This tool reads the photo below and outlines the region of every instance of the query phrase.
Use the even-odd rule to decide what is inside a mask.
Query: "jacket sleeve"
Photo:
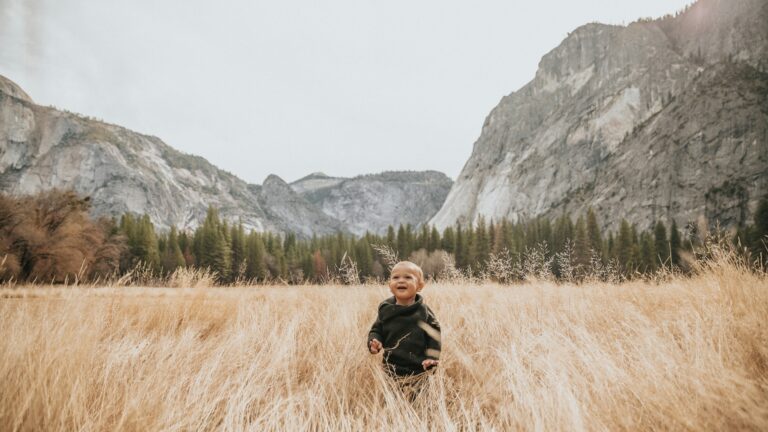
[[[431,309],[427,309],[427,318],[426,325],[422,327],[427,335],[427,339],[425,353],[425,358],[439,360],[441,352],[441,332],[440,325],[437,319]]]
[[[384,343],[383,330],[383,323],[381,319],[380,320],[380,315],[377,315],[377,319],[373,324],[369,332],[366,346],[370,351],[370,344],[373,339],[377,339],[379,341],[383,344]]]

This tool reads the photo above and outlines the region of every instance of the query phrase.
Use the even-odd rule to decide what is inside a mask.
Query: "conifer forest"
[[[388,266],[393,260],[408,259],[422,266],[428,279],[439,280],[457,275],[507,282],[533,275],[571,281],[585,279],[629,279],[647,276],[661,270],[686,272],[688,264],[707,237],[715,236],[730,243],[757,265],[766,264],[765,237],[768,233],[768,200],[762,200],[751,225],[727,232],[691,224],[681,227],[674,222],[652,221],[649,229],[641,229],[621,219],[618,231],[603,231],[594,211],[573,215],[565,214],[553,220],[540,218],[514,223],[506,220],[480,220],[473,226],[457,224],[442,231],[430,226],[390,225],[385,235],[368,234],[358,237],[343,233],[303,239],[294,234],[248,231],[240,224],[222,220],[216,208],[210,207],[203,223],[193,231],[156,229],[147,215],[124,214],[121,218],[95,219],[88,216],[89,200],[72,192],[52,191],[33,196],[23,197],[0,196],[0,248],[8,252],[3,256],[0,277],[5,281],[68,283],[116,278],[138,271],[146,277],[162,278],[181,268],[209,271],[218,284],[249,283],[354,283],[384,280],[388,275]]]

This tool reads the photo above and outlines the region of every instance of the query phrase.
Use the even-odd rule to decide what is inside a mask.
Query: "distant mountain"
[[[313,183],[310,176],[289,185],[277,176],[269,176],[262,185],[249,184],[200,157],[179,152],[155,137],[140,134],[115,125],[36,104],[18,85],[0,75],[0,191],[17,195],[35,193],[53,188],[73,189],[81,195],[90,196],[95,215],[117,216],[127,212],[147,214],[158,227],[195,228],[203,221],[208,205],[219,207],[221,216],[231,221],[241,220],[246,227],[260,231],[293,232],[305,237],[340,232],[380,231],[382,224],[410,223],[417,225],[425,222],[437,211],[450,186],[450,179],[439,173],[403,173],[389,181],[390,173],[372,176],[368,187],[364,176],[353,179],[338,179],[338,184],[358,187],[360,199],[328,190],[330,200],[318,199],[322,188],[330,184],[321,179]],[[411,208],[413,202],[423,200],[418,210]],[[423,193],[421,199],[403,192]],[[343,196],[345,201],[332,201]]]
[[[415,227],[427,221],[438,211],[445,199],[453,183],[446,175],[435,171],[417,172],[400,171],[346,178],[334,178],[321,173],[314,173],[291,184],[292,188],[308,201],[320,208],[324,213],[342,222],[343,226],[359,236],[368,231],[379,234],[385,233],[389,225],[411,224]]]
[[[259,189],[256,189],[260,202],[272,220],[280,227],[280,231],[289,231],[306,236],[328,234],[335,232],[349,232],[348,228],[339,221],[327,215],[314,205],[295,192],[287,182],[275,175],[269,175]]]
[[[589,24],[576,29],[560,45],[542,58],[534,80],[502,99],[486,119],[472,153],[442,207],[430,222],[441,229],[458,221],[471,224],[481,217],[516,220],[540,216],[556,217],[564,213],[583,214],[591,205],[607,228],[615,228],[622,217],[645,228],[656,219],[681,224],[704,217],[727,226],[745,224],[768,186],[768,0],[700,0],[682,13],[655,20],[641,20],[626,26]]]

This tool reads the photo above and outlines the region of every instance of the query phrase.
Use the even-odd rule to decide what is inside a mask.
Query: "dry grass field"
[[[715,266],[690,279],[674,279],[661,283],[559,285],[546,281],[513,286],[479,285],[430,285],[423,291],[427,302],[435,311],[443,327],[443,363],[414,402],[409,402],[380,370],[380,357],[368,354],[363,343],[379,302],[388,295],[384,286],[332,286],[208,288],[12,288],[0,292],[0,430],[100,430],[529,430],[768,430],[768,280],[730,265]]]

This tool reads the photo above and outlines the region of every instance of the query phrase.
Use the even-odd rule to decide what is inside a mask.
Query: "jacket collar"
[[[414,311],[422,308],[423,304],[423,298],[420,294],[416,294],[415,300],[413,304],[406,306],[397,305],[395,297],[393,296],[385,300],[382,304],[380,308],[383,320],[387,320],[393,317],[400,315],[413,313]]]

